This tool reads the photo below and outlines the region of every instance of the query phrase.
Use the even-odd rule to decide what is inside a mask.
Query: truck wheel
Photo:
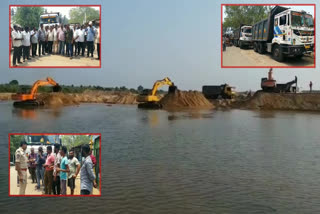
[[[282,52],[281,51],[280,46],[276,44],[273,48],[272,51],[272,55],[275,60],[279,62],[283,62],[284,61],[284,57]]]
[[[297,55],[296,58],[300,59],[305,55],[301,54],[303,55]]]
[[[243,44],[240,40],[239,44],[240,42],[239,47],[240,45],[240,49],[243,49]]]
[[[261,42],[257,44],[258,48],[257,49],[259,53],[260,54],[264,54],[265,52],[263,45],[263,43]]]
[[[257,43],[255,41],[253,44],[253,48],[255,52],[258,52],[257,47]]]

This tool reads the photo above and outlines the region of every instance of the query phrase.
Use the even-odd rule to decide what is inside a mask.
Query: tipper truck
[[[202,92],[204,96],[208,99],[216,99],[220,97],[224,99],[229,99],[234,98],[235,94],[234,90],[232,89],[235,87],[232,87],[227,84],[222,84],[224,85],[206,85],[202,87]]]
[[[235,46],[238,47],[240,47],[241,50],[242,48],[252,46],[252,26],[250,25],[241,24],[240,27],[235,30],[234,31],[234,37],[233,41]]]
[[[252,30],[253,50],[262,54],[266,52],[272,53],[272,55],[275,60],[280,62],[284,60],[286,56],[297,57],[301,57],[307,53],[312,53],[314,49],[314,21],[312,15],[302,10],[295,10],[280,6],[275,6],[270,12],[267,19],[261,21],[253,25]]]

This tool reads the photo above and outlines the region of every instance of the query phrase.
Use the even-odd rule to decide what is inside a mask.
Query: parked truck
[[[241,50],[242,48],[252,46],[252,27],[251,25],[241,24],[240,27],[233,31],[234,36],[233,40],[234,44],[236,47],[240,47]]]
[[[234,98],[235,94],[234,90],[234,87],[232,87],[227,84],[223,84],[221,85],[206,85],[202,87],[202,92],[204,96],[208,99],[217,99],[221,97],[221,98],[225,99],[229,99]]]
[[[301,57],[307,53],[312,53],[314,49],[314,21],[312,15],[302,10],[295,10],[280,6],[275,6],[270,12],[267,19],[265,19],[253,25],[252,30],[253,51],[263,54],[266,52],[272,53],[273,58],[277,61],[282,62],[287,56],[296,57]]]

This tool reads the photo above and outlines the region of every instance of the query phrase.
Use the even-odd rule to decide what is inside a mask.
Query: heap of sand
[[[77,94],[73,94],[73,95],[78,102],[89,103],[102,103],[121,104],[137,104],[136,98],[138,94],[134,94],[130,92],[115,92],[95,91],[89,91],[89,90],[82,93]]]
[[[320,93],[267,93],[259,91],[255,93],[253,97],[244,102],[238,104],[240,108],[254,109],[275,110],[303,110],[320,111]]]
[[[37,101],[43,102],[45,106],[52,107],[57,107],[71,105],[78,105],[79,103],[75,98],[75,97],[69,94],[59,93],[42,93],[44,94],[39,94],[37,97]]]
[[[159,102],[165,110],[166,109],[181,109],[181,108],[185,109],[189,108],[196,109],[210,109],[214,108],[213,104],[212,104],[205,98],[203,94],[197,91],[182,91],[178,90],[174,93],[169,93],[164,96]]]

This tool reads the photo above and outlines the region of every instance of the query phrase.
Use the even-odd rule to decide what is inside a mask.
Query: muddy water
[[[48,208],[54,213],[68,212],[85,213],[97,211],[107,213],[320,213],[320,186],[319,182],[320,168],[320,133],[318,129],[320,122],[320,115],[312,113],[276,112],[233,111],[168,113],[164,111],[142,111],[133,106],[108,106],[100,104],[83,104],[78,107],[68,107],[54,110],[42,109],[29,113],[12,110],[10,102],[0,102],[0,159],[0,211],[15,208],[16,213],[31,213],[32,208],[42,213],[47,212]],[[11,132],[102,132],[102,197],[94,198],[8,198],[7,149],[7,135]]]

